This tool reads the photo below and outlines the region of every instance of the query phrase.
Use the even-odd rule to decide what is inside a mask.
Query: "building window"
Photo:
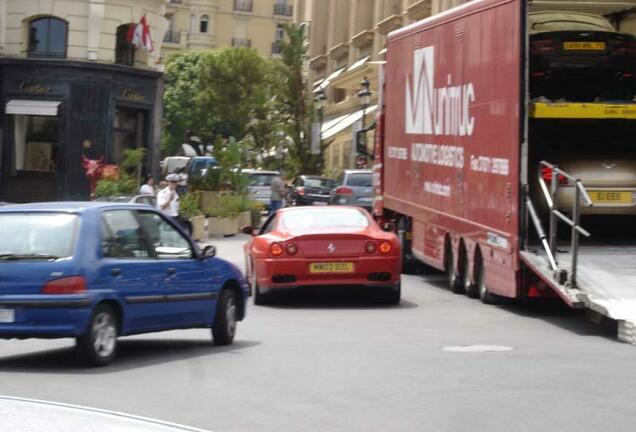
[[[145,111],[136,109],[119,106],[115,108],[114,141],[114,151],[113,158],[116,162],[120,162],[123,158],[123,154],[124,150],[145,147],[146,118]]]
[[[35,19],[29,22],[28,45],[28,55],[31,57],[43,57],[66,58],[68,24],[59,18],[49,17]]]
[[[116,42],[115,63],[130,66],[134,65],[135,57],[135,47],[129,41],[129,32],[133,30],[135,25],[136,24],[125,24],[117,27]]]
[[[202,15],[200,21],[200,25],[199,27],[200,33],[208,33],[208,24],[209,20],[208,15]]]

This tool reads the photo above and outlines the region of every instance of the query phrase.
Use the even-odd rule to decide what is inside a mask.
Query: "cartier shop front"
[[[0,63],[1,90],[2,98],[0,122],[1,130],[0,201],[17,202],[68,200],[84,200],[89,198],[89,186],[82,167],[82,155],[92,159],[104,158],[106,163],[119,163],[124,149],[143,147],[147,149],[146,172],[157,174],[160,155],[160,128],[162,81],[160,73],[124,66],[64,60],[2,59]]]

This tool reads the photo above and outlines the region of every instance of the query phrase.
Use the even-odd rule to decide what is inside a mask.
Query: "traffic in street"
[[[581,431],[632,430],[636,391],[634,387],[633,346],[616,342],[614,330],[587,321],[584,315],[555,304],[529,308],[512,305],[489,305],[449,292],[444,274],[402,275],[402,304],[389,307],[358,293],[342,292],[287,295],[268,307],[249,304],[246,321],[239,323],[233,346],[215,347],[205,329],[183,330],[122,338],[117,359],[107,368],[88,369],[79,365],[71,340],[4,341],[0,363],[0,394],[89,406],[174,422],[213,431],[262,431],[437,430],[462,431],[469,429],[496,431],[576,430]],[[243,248],[248,236],[212,240],[218,251],[236,265],[243,265]]]

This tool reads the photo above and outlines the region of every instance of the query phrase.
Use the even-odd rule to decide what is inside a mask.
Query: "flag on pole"
[[[143,47],[149,53],[153,51],[153,45],[149,26],[147,23],[145,15],[144,15],[138,24],[129,26],[127,41],[137,48]]]

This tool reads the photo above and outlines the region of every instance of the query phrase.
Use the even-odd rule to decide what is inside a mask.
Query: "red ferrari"
[[[339,206],[296,207],[280,209],[266,221],[259,233],[254,235],[245,247],[246,275],[251,284],[256,304],[265,304],[269,292],[297,287],[322,286],[362,286],[382,292],[387,303],[399,304],[401,295],[401,253],[399,241],[395,234],[383,231],[366,210],[357,207]]]

